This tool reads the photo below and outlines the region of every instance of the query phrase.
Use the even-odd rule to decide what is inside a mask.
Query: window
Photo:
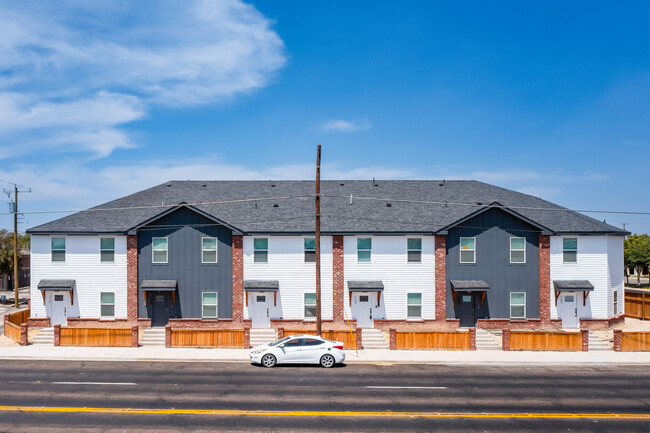
[[[112,292],[100,292],[100,317],[115,317],[115,294]]]
[[[154,237],[152,243],[153,243],[153,247],[152,251],[153,255],[152,260],[153,263],[168,263],[168,238],[160,238]]]
[[[359,296],[359,302],[369,302],[369,296],[367,295],[363,295]]]
[[[510,237],[510,263],[525,263],[525,247],[526,245],[525,238],[515,237]]]
[[[418,238],[408,238],[407,241],[407,262],[421,262],[422,248],[422,239]]]
[[[299,338],[297,339],[293,339],[286,342],[284,344],[285,347],[298,347],[303,345],[303,339]]]
[[[202,263],[217,263],[217,238],[207,237],[202,238]]]
[[[307,263],[316,262],[316,251],[315,238],[304,238],[304,262]]]
[[[217,318],[218,297],[216,292],[202,292],[202,318]]]
[[[64,296],[62,295],[54,295],[54,301],[61,302],[64,300]]]
[[[407,293],[407,315],[408,319],[420,319],[422,316],[422,293]]]
[[[357,246],[358,262],[361,263],[367,262],[371,262],[371,258],[372,238],[357,238]]]
[[[510,318],[517,319],[522,319],[526,317],[525,311],[526,299],[526,294],[522,292],[510,292]]]
[[[254,263],[268,263],[268,238],[254,238]]]
[[[317,314],[316,303],[316,293],[304,293],[304,318],[315,318]]]
[[[460,237],[460,263],[475,263],[475,245],[476,237]]]
[[[100,262],[114,262],[115,256],[115,238],[100,238]]]
[[[64,262],[65,260],[66,238],[51,238],[51,250],[52,262]]]
[[[615,291],[613,293],[613,313],[614,315],[618,314],[618,293],[619,292]]]
[[[324,342],[324,341],[313,338],[305,338],[304,341],[304,345],[307,346],[317,346],[325,343]]]
[[[577,238],[563,238],[563,263],[577,263]]]

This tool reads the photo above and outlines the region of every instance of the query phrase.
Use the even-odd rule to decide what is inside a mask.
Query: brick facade
[[[551,306],[550,299],[550,289],[551,285],[550,270],[550,236],[539,234],[539,241],[538,253],[539,263],[539,319],[545,324],[550,323],[550,310]]]
[[[477,319],[477,328],[486,329],[498,329],[521,330],[548,331],[561,329],[562,325],[561,319],[553,319],[546,322],[540,319],[515,320],[507,319]]]
[[[622,330],[620,329],[616,329],[613,331],[614,337],[613,346],[613,350],[617,352],[621,352],[622,350]]]
[[[469,329],[470,339],[470,346],[469,350],[472,351],[476,351],[476,328],[471,328]]]
[[[31,316],[28,320],[28,326],[31,328],[37,328],[50,327],[51,325],[51,319],[49,318],[31,318]]]
[[[502,350],[505,351],[510,351],[510,329],[504,329],[502,333]]]
[[[435,317],[437,322],[444,325],[446,317],[446,286],[447,282],[446,273],[446,236],[436,235],[435,238]]]
[[[243,235],[233,235],[232,238],[232,320],[236,322],[242,322],[243,318],[244,290],[243,292]]]
[[[139,347],[139,328],[137,325],[133,325],[132,328],[132,342],[131,346],[134,347]]]
[[[582,344],[582,351],[586,351],[585,352],[589,350],[589,331],[587,330],[581,330]]]
[[[138,240],[137,235],[128,235],[127,238],[127,319],[132,322],[136,322],[138,318]]]
[[[345,284],[344,279],[344,264],[343,235],[334,235],[333,238],[333,320],[336,322],[344,322],[344,307],[345,303],[344,298],[344,288]]]
[[[625,320],[625,314],[622,314],[606,319],[586,319],[584,318],[580,319],[580,329],[595,330],[607,330],[620,325],[624,324]]]
[[[236,321],[233,319],[212,319],[190,318],[170,318],[167,326],[169,326],[174,329],[243,329],[244,326],[250,326],[250,321]]]

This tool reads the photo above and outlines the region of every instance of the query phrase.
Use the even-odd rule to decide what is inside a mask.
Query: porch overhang
[[[351,306],[352,292],[377,292],[377,308],[380,304],[381,293],[383,292],[384,288],[383,282],[380,280],[353,280],[348,282],[349,301]]]
[[[45,291],[67,291],[70,295],[71,305],[75,304],[74,303],[74,298],[73,294],[76,284],[75,280],[71,279],[43,279],[38,282],[37,289],[41,292],[42,297],[45,304]]]
[[[483,306],[484,301],[486,294],[489,289],[489,285],[486,281],[480,280],[450,280],[450,283],[452,291],[452,306],[455,306],[455,302],[457,294],[457,292],[481,292],[481,306]]]
[[[555,293],[555,305],[557,306],[558,299],[561,292],[577,292],[575,291],[583,292],[583,306],[585,306],[587,298],[590,292],[595,290],[594,286],[587,280],[555,280],[553,281]]]
[[[277,306],[277,294],[279,290],[279,280],[244,280],[244,291],[249,292],[273,292],[274,296],[274,306]],[[245,299],[246,306],[248,306],[248,296],[246,296]]]
[[[140,286],[142,290],[143,294],[145,307],[147,306],[147,292],[171,292],[174,306],[176,302],[176,296],[177,280],[143,280]]]

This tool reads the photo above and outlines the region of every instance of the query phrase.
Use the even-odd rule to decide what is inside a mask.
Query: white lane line
[[[73,385],[106,385],[127,386],[136,386],[137,384],[138,383],[128,382],[51,382],[52,384]]]
[[[366,386],[366,388],[371,389],[447,389],[447,387],[443,386]]]

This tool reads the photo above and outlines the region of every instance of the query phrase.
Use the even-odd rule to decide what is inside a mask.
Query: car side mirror
[[[284,344],[280,344],[279,346],[280,348],[284,348],[286,346]]]

